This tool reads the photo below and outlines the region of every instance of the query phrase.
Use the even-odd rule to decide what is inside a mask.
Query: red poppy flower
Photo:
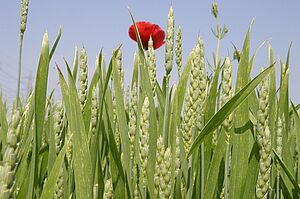
[[[153,48],[156,49],[163,45],[164,43],[165,33],[158,25],[150,23],[150,22],[141,21],[136,23],[137,28],[143,45],[143,48],[147,50],[148,48],[148,42],[151,35],[153,42]],[[138,41],[137,40],[136,34],[134,29],[134,25],[131,25],[128,31],[130,38],[134,40],[134,41]]]

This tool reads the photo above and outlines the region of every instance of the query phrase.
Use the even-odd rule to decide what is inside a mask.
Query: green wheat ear
[[[155,196],[157,196],[161,195],[161,190],[160,183],[162,172],[162,166],[164,158],[165,149],[163,139],[161,135],[157,140],[156,158],[155,170],[154,177],[155,190],[154,191]]]
[[[142,108],[142,110],[140,118],[140,128],[139,126],[140,134],[139,142],[140,148],[140,152],[141,176],[142,181],[144,184],[145,186],[146,180],[146,170],[148,161],[149,145],[149,124],[150,126],[149,120],[150,114],[149,105],[149,101],[148,97],[145,97]]]
[[[56,155],[58,155],[61,150],[62,146],[62,136],[64,124],[64,110],[62,101],[59,101],[57,105],[57,108],[55,112],[54,123],[55,139]],[[55,187],[55,191],[53,195],[53,198],[56,199],[63,199],[64,195],[65,178],[64,175],[64,168],[62,167],[59,172],[58,180],[57,181]]]
[[[122,53],[121,49],[118,49],[116,55],[116,63],[117,71],[119,72],[120,78],[122,92],[124,89],[124,71],[122,67]]]
[[[133,161],[134,155],[135,137],[136,136],[137,128],[137,105],[138,107],[137,89],[136,82],[134,82],[132,87],[129,106],[129,123],[128,121],[129,130],[128,135],[130,143],[130,156]]]
[[[192,56],[190,76],[190,83],[188,88],[186,91],[186,97],[184,107],[184,117],[182,126],[183,128],[183,135],[186,153],[190,149],[192,140],[192,127],[196,127],[202,129],[204,121],[204,108],[206,97],[206,90],[207,84],[206,79],[207,79],[205,70],[204,59],[204,46],[201,37],[199,37],[196,47],[192,51]]]
[[[32,108],[33,102],[33,92],[31,92],[27,100],[27,102],[24,109],[22,116],[22,123],[25,125],[21,125],[21,129],[20,132],[21,134],[19,135],[22,143],[23,139],[27,139],[25,138],[24,137],[25,129],[26,125],[24,124],[28,124],[28,122],[30,118],[30,109]]]
[[[54,123],[55,138],[56,154],[58,155],[59,152],[62,146],[62,134],[64,123],[63,124],[64,112],[63,105],[61,101],[59,102],[58,103],[57,108],[55,112]]]
[[[18,110],[14,110],[16,111],[12,114],[12,118],[10,123],[9,126],[7,134],[7,146],[4,153],[3,158],[3,165],[0,165],[0,198],[2,199],[6,199],[13,198],[13,187],[15,183],[16,167],[18,161],[17,157],[16,150],[18,143],[17,133],[19,124],[21,117],[20,113]]]
[[[283,135],[284,123],[282,122],[284,119],[284,115],[280,116],[281,115],[277,115],[276,132],[276,151],[279,157],[282,158],[283,139]],[[276,161],[277,175],[277,181],[276,194],[279,195],[280,193],[280,177],[281,167],[279,163],[277,162]]]
[[[169,147],[165,150],[164,157],[161,169],[162,169],[161,173],[160,186],[162,193],[163,198],[170,198],[171,192],[171,178],[172,180],[171,171],[171,161],[172,155],[171,150]]]
[[[199,77],[199,68],[195,62],[196,60],[196,62],[200,59],[195,59],[196,55],[195,54],[195,49],[193,49],[192,52],[191,70],[190,73],[190,82],[189,86],[186,90],[185,96],[184,111],[184,117],[182,123],[183,134],[185,150],[188,152],[191,146],[192,140],[192,129],[195,125],[196,110],[198,106],[199,92],[198,75]]]
[[[88,71],[87,58],[87,54],[85,49],[84,48],[81,50],[80,57],[80,70],[79,87],[79,99],[82,112],[85,107],[87,99],[87,95],[88,77]]]
[[[257,115],[258,120],[257,125],[257,140],[261,147],[260,151],[259,172],[257,180],[256,189],[256,194],[257,198],[261,199],[263,198],[267,198],[269,190],[270,179],[271,171],[271,149],[272,151],[271,142],[271,136],[269,128],[268,120],[269,112],[269,104],[268,106],[269,98],[269,79],[267,76],[261,83],[259,91],[259,109]]]
[[[26,29],[27,18],[28,12],[28,8],[29,0],[22,0],[22,4],[20,18],[20,30],[21,34],[25,34],[24,33]]]
[[[283,124],[285,124],[281,121],[285,118],[282,116],[278,116],[277,124],[276,133],[276,151],[279,157],[282,158],[282,146],[283,142],[282,144],[283,134]],[[278,169],[280,169],[280,167],[278,164]]]
[[[112,103],[113,111],[113,117],[114,131],[114,135],[116,144],[118,149],[120,148],[120,131],[119,126],[118,117],[116,109],[116,100],[114,96]]]
[[[222,81],[221,86],[222,90],[220,98],[220,105],[221,107],[230,100],[233,94],[232,85],[232,64],[229,57],[226,57],[224,62],[224,66],[222,72]],[[222,125],[225,130],[226,136],[226,143],[229,144],[230,134],[230,130],[232,126],[232,114],[229,115],[224,121]]]
[[[64,187],[65,183],[64,174],[64,170],[62,167],[59,172],[59,177],[55,187],[55,191],[53,197],[55,199],[63,199],[64,197]]]
[[[216,2],[214,0],[212,4],[211,11],[212,15],[216,18],[218,18],[218,6]]]
[[[198,67],[198,76],[195,77],[197,81],[197,86],[199,94],[198,103],[199,103],[198,107],[196,111],[197,113],[196,120],[196,124],[199,129],[202,129],[204,125],[204,121],[205,103],[207,95],[207,76],[205,68],[204,51],[204,45],[203,41],[201,37],[199,37],[198,40],[195,50],[195,56],[194,61],[195,67]]]
[[[171,6],[169,12],[168,16],[167,31],[165,45],[165,63],[166,77],[169,77],[170,73],[172,69],[173,63],[173,57],[174,39],[174,12],[172,7]]]
[[[156,86],[156,59],[154,50],[153,45],[153,41],[151,37],[150,38],[148,44],[148,70],[151,84],[152,88],[153,96],[155,96]]]
[[[130,89],[130,85],[127,85],[125,92],[125,110],[128,114],[129,112],[129,103]]]
[[[91,113],[90,130],[92,135],[95,135],[96,131],[97,123],[98,105],[97,99],[96,86],[94,86],[92,90],[91,108]]]
[[[231,114],[223,121],[222,126],[224,128],[224,132],[226,136],[225,140],[226,144],[225,166],[224,173],[224,184],[220,198],[228,198],[228,183],[230,175],[230,160],[231,156],[230,145],[230,133],[233,126],[233,114]],[[220,107],[223,107],[231,98],[233,94],[232,85],[232,64],[229,57],[225,57],[224,66],[222,70],[222,75],[221,90],[220,99],[219,104],[220,102]]]
[[[175,52],[176,56],[175,58],[177,66],[178,76],[180,78],[182,63],[182,29],[180,25],[179,24],[178,29],[176,35],[176,45]]]
[[[72,166],[73,150],[73,131],[72,133],[70,129],[68,129],[65,137],[66,137],[67,142],[66,143],[67,147],[66,152],[66,156],[69,168],[73,167]]]

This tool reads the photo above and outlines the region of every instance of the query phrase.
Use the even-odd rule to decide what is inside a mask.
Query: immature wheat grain
[[[136,83],[134,82],[132,87],[130,101],[129,118],[128,127],[129,125],[129,130],[128,135],[130,143],[130,156],[132,160],[133,158],[134,152],[135,134],[136,136],[137,126],[137,90]]]
[[[7,136],[7,146],[4,153],[3,158],[3,162],[2,160],[3,165],[0,165],[0,197],[1,199],[5,199],[12,198],[13,196],[12,189],[15,182],[15,170],[17,163],[17,159],[16,150],[18,143],[17,133],[18,127],[21,117],[19,110],[15,110],[13,114],[12,112],[12,117],[11,122],[8,129]]]
[[[140,128],[139,126],[140,134],[139,140],[140,150],[140,156],[141,170],[140,168],[142,182],[143,182],[145,186],[146,180],[146,173],[148,157],[149,147],[149,123],[150,110],[149,109],[149,101],[148,97],[145,97],[142,108],[142,110],[140,118]]]
[[[55,191],[53,197],[55,199],[63,199],[64,197],[64,171],[62,167],[59,172],[59,177],[55,187]]]
[[[283,124],[282,120],[285,118],[282,116],[278,116],[277,123],[276,138],[276,151],[279,157],[282,158],[282,146],[283,142],[282,144],[283,134]],[[281,119],[282,117],[283,119]],[[279,167],[278,168],[279,170]]]
[[[87,98],[87,96],[88,77],[88,73],[87,58],[87,54],[85,49],[84,48],[81,50],[80,57],[80,71],[79,88],[79,99],[82,112],[85,107]]]
[[[27,138],[26,136],[28,132],[25,132],[26,127],[28,124],[30,118],[29,116],[31,107],[32,107],[33,96],[33,92],[31,92],[27,100],[27,102],[24,109],[22,116],[22,121],[20,122],[20,129],[21,128],[19,132],[21,133],[18,136],[20,140],[20,143],[21,143]],[[17,148],[17,153],[18,153],[20,146],[20,145]],[[21,125],[21,124],[25,124],[23,125]],[[23,134],[26,133],[25,135]]]
[[[192,133],[191,128],[194,127],[202,128],[202,122],[204,115],[204,101],[206,97],[206,76],[204,66],[204,62],[203,44],[201,39],[199,36],[198,42],[195,49],[193,49],[192,54],[193,57],[191,63],[190,80],[190,84],[186,94],[186,97],[184,106],[183,135],[186,153],[188,151],[191,145],[192,139]]]
[[[118,49],[116,55],[116,66],[118,70],[120,76],[120,80],[118,81],[120,81],[122,92],[124,89],[124,72],[122,66],[122,53],[121,49]]]
[[[137,172],[138,168],[137,163],[136,164],[136,159],[134,159],[132,168],[133,172],[133,179],[135,182],[134,187],[134,191],[133,196],[134,194],[134,199],[138,199],[142,198],[140,196],[139,188],[139,184],[138,171]]]
[[[22,116],[24,123],[26,124],[29,118],[28,119],[29,115],[29,110],[32,105],[32,100],[33,92],[31,92],[27,100],[27,102],[24,109]]]
[[[204,123],[205,101],[207,96],[207,77],[205,68],[204,53],[204,46],[203,41],[201,37],[200,38],[199,36],[197,45],[195,49],[195,56],[194,61],[195,67],[198,67],[198,76],[196,76],[198,92],[199,92],[199,96],[198,101],[199,99],[199,105],[197,104],[196,114],[197,116],[196,120],[196,124],[199,129],[203,129]]]
[[[295,173],[297,173],[298,167],[298,162],[299,154],[297,140],[295,135],[293,141],[294,143],[294,145],[293,149],[294,147],[293,154],[294,167],[293,169]]]
[[[283,133],[284,123],[282,122],[284,119],[284,115],[280,116],[280,115],[277,116],[276,131],[276,151],[279,157],[282,158],[282,154],[283,138]],[[277,161],[276,165],[277,171],[277,181],[276,190],[276,194],[279,198],[280,192],[280,173],[281,167],[279,163]]]
[[[154,50],[153,45],[153,41],[151,37],[150,38],[148,44],[148,70],[150,78],[150,80],[152,88],[153,96],[155,96],[156,84],[156,59]]]
[[[112,199],[113,197],[113,190],[112,179],[110,178],[106,180],[104,188],[104,198],[107,199]]]
[[[166,199],[170,198],[171,192],[171,157],[172,159],[171,149],[168,147],[165,152],[163,161],[161,169],[162,169],[161,173],[160,186],[162,193],[162,198],[166,198]]]
[[[114,131],[114,135],[117,148],[119,149],[120,145],[120,133],[118,119],[116,108],[116,100],[114,96],[113,101],[113,105],[112,103],[113,109],[113,117]]]
[[[222,71],[222,81],[221,86],[222,90],[220,98],[220,102],[221,108],[232,96],[232,92],[233,94],[232,87],[232,76],[231,78],[232,72],[232,65],[229,57],[226,57],[224,63],[224,67]],[[223,128],[225,129],[226,137],[226,143],[229,144],[230,134],[230,130],[232,126],[232,114],[230,114],[224,121],[222,124]]]
[[[192,115],[193,117],[192,109],[192,105],[190,102],[190,89],[187,89],[186,92],[186,99],[184,104],[184,108],[182,124],[181,128],[182,128],[184,144],[185,149],[186,153],[188,152],[191,146],[192,139],[192,131],[191,131],[193,124]]]
[[[171,6],[169,12],[168,17],[167,32],[166,39],[165,56],[165,63],[166,77],[169,78],[170,73],[172,69],[173,63],[173,57],[174,39],[174,14],[173,9]]]
[[[260,151],[259,172],[256,187],[256,194],[257,198],[268,198],[269,186],[271,166],[271,136],[268,124],[268,119],[269,111],[268,113],[269,83],[269,78],[267,77],[261,82],[260,89],[259,102],[258,119],[257,138],[259,143],[261,147]]]
[[[256,188],[256,194],[257,198],[266,198],[268,197],[269,187],[270,176],[271,168],[271,137],[269,128],[268,125],[265,129],[265,133],[263,137],[262,138],[262,147],[260,151],[260,155],[261,157],[259,163],[259,171]]]
[[[73,142],[72,144],[73,140],[73,134],[69,128],[66,134],[67,146],[66,153],[66,157],[68,162],[68,166],[71,167],[72,163],[73,151]]]
[[[28,8],[29,0],[22,0],[22,4],[20,18],[20,30],[21,34],[25,34],[24,33],[26,29],[27,18],[28,12]]]
[[[176,35],[176,46],[175,50],[176,58],[175,56],[176,60],[178,74],[178,77],[180,77],[182,64],[182,29],[180,25],[179,24],[178,29]]]
[[[268,105],[269,89],[269,85],[267,84],[269,80],[267,79],[266,79],[261,82],[260,90],[259,103],[258,117],[257,126],[257,138],[260,145],[262,144],[262,138],[265,132],[265,129],[268,124]]]
[[[129,99],[130,91],[130,87],[129,84],[126,88],[125,93],[125,110],[128,114],[129,112]]]
[[[135,186],[134,193],[134,199],[140,199],[140,196],[137,186]]]
[[[64,123],[63,124],[64,111],[62,101],[58,102],[57,108],[55,112],[54,123],[55,138],[56,154],[58,154],[62,146],[62,134]]]
[[[155,170],[154,177],[155,191],[154,189],[155,196],[159,196],[161,192],[160,186],[161,172],[163,170],[161,170],[164,157],[165,149],[164,145],[163,138],[160,136],[157,140],[156,158]]]
[[[184,113],[184,117],[182,123],[183,134],[185,150],[188,152],[190,148],[192,140],[192,127],[194,126],[196,107],[197,109],[197,104],[199,96],[199,91],[197,87],[198,86],[197,77],[199,74],[199,69],[195,64],[194,59],[196,55],[195,54],[195,49],[193,49],[192,52],[192,57],[190,76],[190,84],[185,94]]]
[[[232,72],[232,65],[229,57],[226,57],[224,62],[224,66],[222,70],[222,81],[221,86],[222,90],[220,98],[220,107],[224,106],[224,104],[228,102],[232,96],[233,91],[232,90],[232,76],[231,78]],[[226,141],[225,139],[226,145],[226,153],[225,166],[225,170],[224,175],[225,173],[224,182],[224,187],[222,190],[223,196],[224,198],[228,198],[228,187],[230,164],[230,156],[231,158],[230,149],[230,133],[232,126],[232,124],[233,114],[231,114],[223,121],[222,126],[224,128],[224,132],[226,136]]]
[[[94,135],[95,135],[96,131],[97,121],[98,103],[97,101],[96,86],[94,86],[92,90],[91,108],[91,134]]]

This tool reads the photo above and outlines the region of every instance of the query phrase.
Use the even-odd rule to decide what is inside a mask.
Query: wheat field
[[[101,50],[95,62],[94,71],[88,71],[87,60],[87,49],[75,49],[73,64],[65,61],[65,65],[54,64],[51,59],[60,40],[62,29],[60,28],[54,44],[49,44],[47,32],[43,37],[35,83],[29,96],[22,101],[18,89],[13,106],[10,111],[0,89],[0,199],[17,198],[64,198],[68,199],[109,198],[202,198],[299,198],[300,160],[298,156],[300,149],[300,128],[299,105],[294,105],[289,96],[289,73],[290,47],[284,60],[275,60],[271,44],[267,46],[269,64],[253,77],[251,73],[257,50],[252,55],[249,48],[252,22],[245,37],[242,49],[235,49],[232,57],[220,55],[221,40],[228,34],[227,26],[220,26],[218,18],[218,6],[214,1],[211,8],[212,16],[217,22],[213,33],[218,43],[212,59],[206,57],[212,52],[205,52],[205,41],[199,36],[185,63],[182,63],[182,27],[174,25],[174,12],[171,6],[167,19],[168,23],[166,30],[164,65],[166,72],[162,81],[156,78],[155,38],[147,40],[147,49],[132,14],[130,14],[137,43],[137,53],[133,55],[131,83],[126,87],[124,81],[124,71],[122,67],[122,46],[117,46],[109,60],[105,60]],[[22,53],[22,44],[26,25],[28,9],[28,0],[22,0],[20,30],[19,89]],[[49,65],[56,65],[59,81],[58,91],[47,92]],[[171,70],[177,70],[177,82],[170,83]],[[233,63],[238,66],[236,75],[232,69]],[[280,68],[280,73],[276,75],[275,68]],[[280,77],[280,82],[276,82],[276,76]],[[88,79],[88,73],[92,74],[92,78]]]

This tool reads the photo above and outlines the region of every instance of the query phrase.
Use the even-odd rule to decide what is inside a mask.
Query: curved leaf
[[[196,138],[192,145],[190,150],[188,154],[188,157],[192,154],[197,147],[199,147],[203,140],[207,135],[213,131],[220,125],[221,125],[224,120],[244,101],[257,86],[270,72],[274,65],[272,65],[266,69],[262,72],[250,82],[236,94],[211,118],[200,133]]]
[[[58,156],[55,161],[52,169],[43,188],[43,190],[40,198],[43,199],[52,198],[55,190],[57,181],[60,174],[60,170],[62,169],[63,162],[66,151],[66,148],[67,144],[65,144],[63,148],[61,150]]]

